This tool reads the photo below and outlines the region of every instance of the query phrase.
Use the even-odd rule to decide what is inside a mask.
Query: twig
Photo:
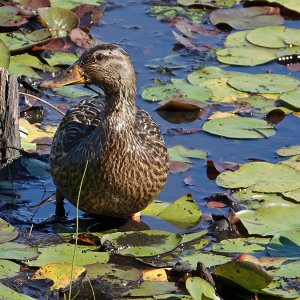
[[[27,93],[21,92],[20,93],[20,94],[26,96],[26,97],[30,97],[50,107],[58,112],[62,115],[63,115],[64,117],[65,113],[59,109],[55,106],[48,102],[38,97]]]

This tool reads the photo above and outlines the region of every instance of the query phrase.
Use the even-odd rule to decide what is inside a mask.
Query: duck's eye
[[[104,57],[102,53],[96,55],[96,60],[101,61],[103,58]]]

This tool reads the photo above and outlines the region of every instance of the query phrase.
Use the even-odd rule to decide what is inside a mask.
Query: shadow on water
[[[164,57],[174,53],[173,48],[175,40],[172,34],[172,26],[147,15],[146,10],[148,6],[140,1],[130,1],[118,0],[115,7],[106,12],[102,21],[102,25],[93,28],[92,32],[98,40],[108,42],[117,43],[126,49],[132,58],[137,72],[139,94],[137,99],[138,105],[150,113],[160,126],[168,146],[179,144],[208,151],[210,159],[217,162],[227,161],[239,163],[244,163],[251,157],[274,162],[278,161],[275,152],[280,147],[299,143],[300,135],[300,125],[299,118],[289,115],[280,123],[276,127],[277,131],[276,135],[268,139],[252,140],[237,140],[218,137],[201,132],[185,135],[175,135],[167,134],[167,130],[171,128],[188,130],[193,129],[200,129],[203,121],[198,119],[193,122],[184,124],[171,124],[160,117],[155,111],[158,105],[142,100],[140,96],[143,87],[151,85],[154,79],[159,79],[164,82],[169,82],[170,76],[166,74],[162,74],[145,66],[152,59]],[[195,199],[201,206],[201,210],[205,213],[213,212],[205,206],[204,197],[224,191],[206,176],[206,162],[196,160],[191,169],[185,173],[170,175],[166,186],[160,195],[158,199],[170,202],[174,201],[184,194],[192,193]],[[35,205],[55,191],[51,176],[40,179],[26,180],[19,180],[21,186],[16,190],[23,198],[14,200],[21,203],[30,202],[31,205]],[[179,53],[183,55],[178,58],[190,66],[175,71],[175,78],[186,78],[187,72],[204,65],[211,65],[216,60],[208,60],[203,63],[207,54],[197,53],[190,53],[183,49]],[[29,226],[33,214],[34,223],[42,222],[53,214],[55,210],[54,202],[50,202],[33,211],[19,210],[19,219],[23,218]],[[226,70],[242,71],[259,73],[272,69],[273,73],[285,74],[289,72],[284,66],[274,63],[270,65],[247,68],[227,67]],[[140,225],[144,228],[162,229],[172,231],[178,231],[178,229],[162,220],[153,217],[143,216],[143,221]],[[83,228],[89,228],[93,231],[98,231],[101,224],[100,229],[107,228],[110,221],[102,219],[96,221],[82,216],[81,220],[88,222],[81,224]],[[45,123],[59,123],[60,116],[50,110],[45,118]],[[66,207],[69,218],[73,218],[76,214],[75,208],[67,202]],[[194,186],[186,186],[183,181],[185,176],[192,176]],[[72,232],[74,223],[67,222],[65,226],[61,225],[60,231],[65,231],[68,227]],[[133,229],[136,225],[122,220],[120,226],[127,225],[126,229]],[[221,34],[215,38],[214,43],[222,43],[223,36]],[[52,100],[53,104],[61,104],[61,100]],[[222,210],[214,209],[214,213],[221,214]],[[292,73],[295,78],[300,75]]]

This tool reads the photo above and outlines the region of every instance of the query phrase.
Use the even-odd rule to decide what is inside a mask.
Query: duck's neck
[[[135,117],[136,113],[136,86],[135,82],[131,82],[130,85],[125,83],[119,82],[115,88],[106,89],[105,92],[106,99],[105,104],[105,119],[107,120],[109,127],[120,131],[125,130],[129,130],[134,128]]]

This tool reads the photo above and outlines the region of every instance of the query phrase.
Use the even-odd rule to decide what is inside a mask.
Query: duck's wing
[[[60,148],[59,151],[67,153],[71,149],[79,143],[79,142],[92,133],[92,132],[98,125],[102,123],[104,112],[104,104],[103,100],[90,98],[91,99],[85,99],[80,102],[69,110],[63,118],[58,128],[53,141],[53,150],[54,152],[56,147]]]

